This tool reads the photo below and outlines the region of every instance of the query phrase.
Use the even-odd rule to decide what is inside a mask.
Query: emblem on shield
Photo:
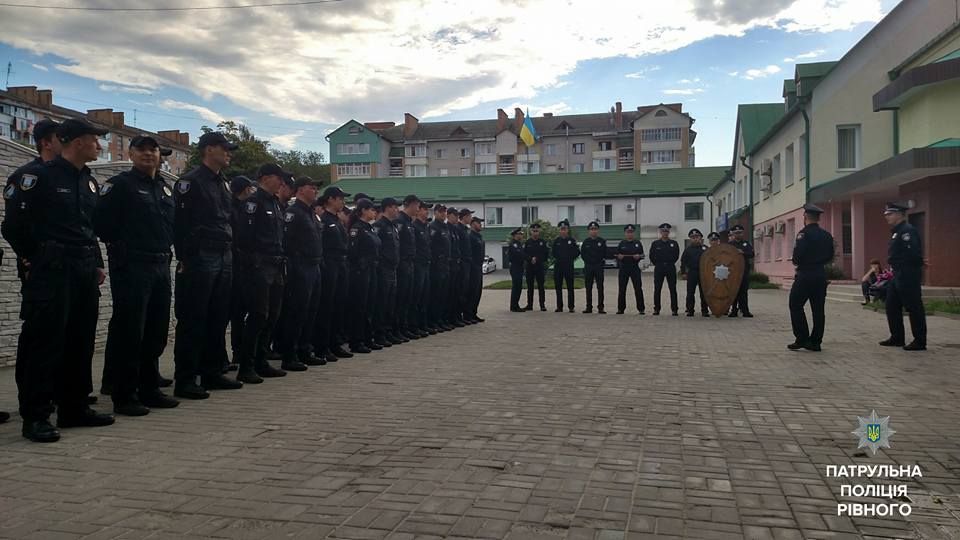
[[[711,312],[715,318],[726,314],[735,300],[745,271],[745,262],[743,256],[733,244],[721,244],[709,248],[703,252],[700,262],[700,283]]]

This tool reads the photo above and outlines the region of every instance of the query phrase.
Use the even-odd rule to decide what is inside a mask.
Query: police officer
[[[458,229],[459,237],[461,244],[460,248],[461,256],[461,270],[459,303],[457,307],[457,313],[465,324],[475,324],[468,315],[468,306],[471,295],[471,287],[470,282],[473,263],[470,221],[472,217],[472,210],[463,207],[458,213],[459,220]]]
[[[540,238],[541,226],[538,222],[529,226],[531,237],[524,245],[524,251],[526,259],[527,302],[524,311],[533,311],[534,283],[538,289],[540,310],[546,312],[545,299],[545,271],[549,249],[546,241]]]
[[[358,200],[352,213],[349,232],[350,290],[349,307],[350,311],[348,333],[351,353],[367,354],[373,351],[365,344],[373,338],[367,315],[369,294],[374,278],[374,261],[379,255],[380,239],[373,230],[371,223],[375,216],[374,204],[368,198]]]
[[[414,222],[417,255],[415,259],[413,317],[415,324],[414,331],[420,333],[420,337],[426,337],[438,332],[428,324],[428,309],[430,297],[430,264],[432,258],[429,233],[427,229],[430,206],[421,200],[417,217]]]
[[[316,356],[312,342],[314,324],[319,310],[322,282],[323,246],[323,223],[314,210],[317,198],[319,183],[308,176],[300,176],[295,181],[295,199],[283,213],[285,254],[287,258],[287,274],[281,316],[279,341],[283,364],[292,365],[299,362],[307,366],[326,365],[326,360]]]
[[[738,317],[738,312],[742,312],[743,316],[747,318],[754,317],[749,309],[748,300],[749,279],[753,259],[755,255],[754,248],[748,241],[744,240],[744,227],[738,224],[730,229],[733,234],[733,238],[730,242],[744,257],[744,270],[742,280],[738,291],[738,295],[729,315],[731,317]]]
[[[596,220],[588,223],[588,238],[584,240],[581,246],[581,256],[584,262],[584,274],[586,293],[586,308],[582,313],[593,313],[593,284],[596,283],[598,313],[605,314],[604,307],[604,293],[603,289],[604,271],[604,262],[606,255],[606,240],[599,236],[599,224]]]
[[[299,360],[291,359],[283,364],[283,369],[276,369],[269,364],[266,358],[273,327],[277,320],[282,305],[285,274],[285,259],[283,255],[283,234],[284,214],[281,210],[277,195],[286,178],[292,175],[276,164],[268,163],[258,169],[258,191],[243,204],[243,214],[236,231],[238,279],[242,280],[243,301],[247,310],[247,316],[243,329],[237,380],[251,385],[263,382],[262,378],[283,377],[287,371],[303,371],[307,369]]]
[[[172,408],[178,406],[178,401],[163,394],[159,389],[158,361],[167,345],[172,287],[170,271],[174,216],[173,192],[158,172],[160,150],[158,142],[151,136],[137,136],[130,140],[129,153],[133,168],[108,180],[100,189],[100,198],[93,220],[94,230],[108,248],[113,311],[108,328],[105,355],[105,369],[112,384],[111,392],[115,413],[132,416],[148,415],[150,408]]]
[[[96,412],[88,406],[88,395],[92,389],[91,368],[99,306],[99,286],[104,280],[103,260],[91,222],[99,187],[86,164],[97,159],[101,148],[97,138],[108,133],[82,120],[68,119],[58,127],[56,134],[62,145],[61,155],[49,162],[31,169],[5,189],[6,213],[1,232],[13,248],[24,268],[21,311],[22,331],[18,344],[17,363],[24,365],[17,382],[24,437],[37,442],[55,442],[61,435],[47,420],[57,402],[58,428],[112,425],[114,417]]]
[[[379,237],[381,245],[377,279],[378,284],[377,288],[378,294],[374,306],[377,310],[374,323],[374,342],[382,347],[389,347],[401,341],[391,339],[395,318],[397,287],[397,267],[399,263],[399,233],[395,222],[399,215],[399,203],[393,197],[386,197],[381,202],[382,215],[374,225],[374,230]]]
[[[574,262],[580,255],[580,250],[576,242],[569,234],[569,221],[563,220],[558,223],[559,236],[554,239],[552,246],[552,251],[554,258],[554,276],[557,305],[555,312],[562,312],[564,307],[562,293],[564,281],[566,285],[569,313],[575,313],[573,284],[574,278]]]
[[[483,288],[482,282],[483,276],[482,269],[483,261],[485,254],[485,246],[483,237],[481,233],[483,225],[484,219],[474,216],[470,220],[471,262],[472,260],[470,275],[470,295],[468,298],[468,309],[466,315],[469,321],[475,324],[484,322],[486,321],[478,316],[478,310]]]
[[[671,311],[673,316],[678,316],[678,304],[676,287],[677,273],[676,264],[680,256],[679,244],[670,238],[671,224],[663,223],[659,227],[660,238],[651,243],[650,251],[650,261],[654,266],[654,308],[653,315],[659,315],[661,308],[661,296],[662,286],[665,279],[668,285],[671,304]]]
[[[924,262],[922,243],[918,231],[906,220],[907,206],[895,203],[887,203],[884,213],[886,221],[892,228],[892,236],[888,246],[888,262],[893,269],[894,277],[888,290],[885,305],[890,337],[879,344],[883,346],[903,346],[904,350],[913,351],[926,350],[927,332],[924,307],[921,296],[921,279]],[[902,312],[904,308],[908,311],[913,338],[912,342],[905,346],[905,333]]]
[[[233,279],[231,285],[231,292],[229,304],[229,320],[223,322],[225,333],[228,322],[231,329],[231,341],[232,361],[225,366],[224,372],[237,369],[243,333],[243,328],[248,310],[244,307],[242,279]],[[232,230],[238,230],[239,222],[243,216],[243,203],[257,191],[257,183],[246,176],[239,175],[232,178],[230,182],[230,189],[232,194],[231,205],[231,224]],[[232,256],[234,261],[238,260],[237,247],[235,242],[232,246]]]
[[[715,232],[710,232],[708,235],[709,247],[713,247],[719,245],[720,245],[721,238],[719,234]]]
[[[624,314],[626,306],[626,292],[628,280],[632,285],[637,309],[642,316],[645,312],[645,307],[639,262],[645,257],[642,243],[635,239],[635,227],[632,223],[624,226],[625,238],[618,244],[616,256],[619,268],[618,275],[618,307],[617,314]]]
[[[421,201],[416,195],[410,194],[403,199],[403,208],[396,221],[399,237],[399,256],[398,273],[396,322],[394,328],[397,335],[403,339],[410,340],[419,339],[419,333],[412,332],[412,317],[415,307],[412,305],[414,301],[415,262],[417,246],[414,222],[419,212]]]
[[[806,349],[812,351],[820,351],[825,328],[825,303],[828,284],[824,267],[834,259],[834,239],[829,233],[819,227],[819,220],[823,210],[810,203],[804,205],[804,227],[797,235],[791,260],[797,269],[789,297],[789,309],[795,341],[787,346],[790,350]],[[811,332],[807,324],[804,307],[808,300],[811,306],[813,326]]]
[[[447,213],[447,225],[450,232],[451,244],[451,249],[449,287],[449,295],[447,303],[447,315],[449,324],[458,328],[465,326],[458,311],[461,279],[461,262],[462,258],[459,222],[458,216],[459,210],[449,206]]]
[[[338,326],[334,323],[344,318],[343,304],[338,298],[341,289],[346,288],[347,279],[348,233],[338,214],[344,206],[344,198],[350,195],[337,186],[330,186],[325,189],[321,202],[323,206],[322,221],[323,265],[319,313],[315,321],[314,350],[328,362],[337,362],[339,358],[348,358],[354,356],[340,346],[337,337]]]
[[[430,237],[431,263],[430,282],[431,287],[430,318],[431,325],[439,331],[447,331],[455,329],[446,322],[447,314],[446,306],[449,295],[449,284],[451,241],[450,232],[446,224],[447,207],[440,203],[436,203],[433,207],[433,219],[428,226],[428,230]]]
[[[277,322],[273,325],[269,339],[270,343],[269,351],[267,355],[268,360],[283,359],[282,348],[282,336],[286,328],[287,320],[284,314],[285,303],[281,301],[281,307]],[[285,176],[279,189],[277,195],[281,216],[285,215],[288,208],[291,203],[296,191],[296,183],[292,174],[289,176]]]
[[[381,350],[386,347],[379,345],[376,341],[376,319],[383,304],[379,300],[379,283],[381,252],[380,246],[381,246],[379,234],[376,223],[381,218],[381,205],[377,203],[375,199],[369,195],[363,194],[365,198],[368,198],[373,204],[374,216],[370,223],[373,234],[377,236],[378,240],[376,257],[373,260],[371,271],[370,287],[367,293],[368,304],[365,310],[365,318],[368,330],[367,333],[368,339],[364,344],[373,351]],[[358,202],[357,196],[355,196],[355,203]]]
[[[519,303],[522,287],[524,267],[523,267],[526,257],[524,246],[522,242],[523,232],[522,228],[516,228],[511,233],[511,240],[508,246],[508,255],[509,267],[512,281],[511,285],[510,308],[510,312],[522,312],[526,310],[520,307]]]
[[[695,304],[695,293],[699,290],[701,315],[708,318],[709,314],[700,280],[700,258],[707,247],[702,244],[703,234],[695,228],[688,231],[688,237],[691,241],[682,254],[680,261],[680,273],[686,277],[686,316],[690,317],[694,316]]]

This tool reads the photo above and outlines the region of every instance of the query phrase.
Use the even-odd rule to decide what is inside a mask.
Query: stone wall
[[[17,277],[15,255],[7,242],[0,237],[0,247],[3,251],[2,269],[0,267],[0,366],[13,365],[15,361],[17,337],[20,330],[19,310],[20,306],[20,283]],[[6,179],[15,169],[36,157],[37,153],[32,149],[0,137],[0,178]],[[112,305],[108,278],[101,288],[100,311],[96,342],[99,349],[104,346],[106,337],[107,325],[112,313]],[[90,165],[91,170],[101,184],[113,176],[132,167],[130,162],[113,162]],[[176,177],[167,173],[161,173],[171,186]],[[0,205],[0,219],[5,218],[5,200]],[[106,262],[107,252],[105,247],[100,245]],[[174,321],[171,311],[171,341]]]

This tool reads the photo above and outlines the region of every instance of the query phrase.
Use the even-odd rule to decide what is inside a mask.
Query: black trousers
[[[240,265],[240,279],[243,284],[243,298],[248,311],[243,330],[239,362],[241,371],[266,366],[266,358],[274,326],[278,319],[282,305],[285,281],[283,263],[261,259],[245,261]]]
[[[323,272],[320,287],[320,299],[317,316],[314,320],[314,329],[313,344],[316,354],[325,354],[340,343],[335,340],[339,328],[335,324],[336,320],[343,318],[343,304],[339,302],[338,296],[341,289],[345,288],[347,267],[346,259],[342,255],[324,258]]]
[[[669,290],[671,306],[671,312],[675,313],[678,312],[678,303],[676,286],[677,280],[677,274],[676,269],[673,265],[665,266],[661,267],[655,267],[654,272],[654,310],[658,313],[661,309],[661,293],[664,280],[666,280]]]
[[[792,329],[797,343],[807,343],[818,345],[822,344],[825,328],[825,304],[828,281],[823,273],[797,273],[789,293],[789,307]],[[810,303],[812,314],[812,332],[808,327],[804,307],[807,302]]]
[[[597,294],[597,307],[602,310],[604,307],[604,292],[603,288],[604,276],[604,269],[602,264],[584,264],[584,275],[586,294],[586,299],[587,309],[592,309],[593,305],[593,285],[596,284]]]
[[[430,296],[429,317],[431,325],[435,326],[444,322],[447,318],[446,301],[449,296],[449,267],[446,260],[435,260],[432,262],[430,276]]]
[[[461,319],[466,319],[469,315],[470,306],[472,302],[471,280],[472,264],[471,260],[467,259],[462,259],[460,265],[460,286],[459,303],[457,308],[457,312]]]
[[[519,302],[523,285],[523,266],[520,264],[512,264],[510,267],[511,283],[510,308],[512,310],[520,309]]]
[[[322,293],[322,274],[319,262],[314,262],[291,260],[288,269],[280,320],[276,326],[279,330],[279,346],[284,362],[308,358],[313,351],[312,336],[320,304],[320,297]]]
[[[555,262],[554,271],[554,277],[557,307],[562,310],[564,306],[562,292],[565,283],[567,291],[568,305],[570,309],[574,309],[575,305],[574,300],[574,273],[573,262],[563,264]]]
[[[370,299],[369,295],[376,277],[373,266],[351,263],[350,269],[349,316],[349,327],[347,331],[350,345],[355,347],[361,344],[366,343],[372,339],[372,329],[368,315]]]
[[[733,305],[732,310],[733,313],[742,312],[746,314],[750,313],[748,300],[749,280],[749,276],[750,272],[749,268],[745,268],[743,277],[738,291],[737,298]]]
[[[414,300],[414,283],[415,279],[414,270],[414,262],[411,260],[401,260],[397,269],[397,305],[394,328],[398,331],[406,330],[412,326],[410,323],[412,310],[412,304]]]
[[[628,281],[632,284],[637,309],[641,312],[645,311],[645,305],[642,287],[641,272],[638,265],[625,265],[621,262],[618,274],[618,311],[623,312],[626,308],[626,294]]]
[[[52,402],[57,401],[60,414],[77,412],[87,407],[87,397],[92,389],[91,368],[99,309],[99,292],[96,260],[92,251],[88,255],[74,256],[52,253],[41,247],[41,253],[31,259],[29,274],[23,281],[20,317],[23,322],[17,353],[17,381],[20,413],[25,422],[47,419],[53,410]]]
[[[695,312],[696,292],[699,291],[700,306],[702,314],[708,314],[709,311],[705,299],[703,288],[700,282],[699,270],[696,272],[688,272],[686,280],[686,312],[691,313]]]
[[[381,262],[377,274],[377,295],[371,302],[375,310],[374,331],[375,336],[382,337],[393,331],[397,298],[397,267],[385,265]]]
[[[891,337],[897,341],[905,341],[905,331],[902,312],[905,308],[908,313],[913,337],[919,344],[926,345],[927,341],[927,330],[924,307],[921,294],[921,269],[913,268],[894,269],[894,277],[887,289],[885,304],[886,313]]]
[[[423,329],[428,326],[428,309],[430,297],[430,263],[417,261],[414,267],[414,299],[411,306],[412,310],[411,314],[411,318],[414,328]]]
[[[161,257],[158,261],[146,261],[111,258],[109,266],[113,311],[109,324],[105,352],[105,369],[111,369],[106,378],[112,382],[112,399],[115,404],[121,404],[158,392],[158,361],[166,347],[168,338],[172,287],[169,259]]]
[[[230,326],[230,336],[232,357],[235,364],[239,361],[239,353],[242,343],[243,329],[247,314],[247,310],[244,303],[243,282],[240,278],[232,279],[229,303],[229,318],[223,322],[225,327],[228,322]],[[233,254],[234,260],[237,260],[238,256],[235,251]]]
[[[869,282],[861,282],[861,289],[864,300],[869,302],[871,298],[870,289],[872,284]]]
[[[175,280],[175,314],[177,318],[174,352],[175,378],[178,383],[194,383],[197,376],[215,376],[221,373],[224,341],[223,329],[229,316],[230,298],[233,276],[233,257],[230,248],[220,250],[204,250],[183,258]]]
[[[545,307],[545,266],[542,264],[535,265],[527,265],[526,270],[527,296],[527,308],[533,308],[534,287],[535,283],[539,296],[539,306]]]
[[[472,265],[470,275],[470,295],[468,299],[468,310],[467,315],[475,319],[478,318],[478,314],[479,304],[482,296],[483,284],[483,275],[480,263],[476,263]]]
[[[461,285],[461,267],[459,259],[451,259],[449,263],[450,269],[449,278],[448,296],[446,304],[447,317],[449,322],[459,321],[463,319],[458,311],[459,303],[459,289]]]

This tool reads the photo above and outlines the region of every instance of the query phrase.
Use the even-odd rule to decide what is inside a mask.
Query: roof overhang
[[[960,58],[922,65],[908,70],[873,96],[873,112],[899,109],[903,103],[921,91],[927,86],[954,80],[960,80]]]
[[[810,189],[809,200],[815,203],[841,199],[854,195],[885,192],[911,182],[927,177],[960,173],[960,147],[926,148],[913,149],[861,170]]]

